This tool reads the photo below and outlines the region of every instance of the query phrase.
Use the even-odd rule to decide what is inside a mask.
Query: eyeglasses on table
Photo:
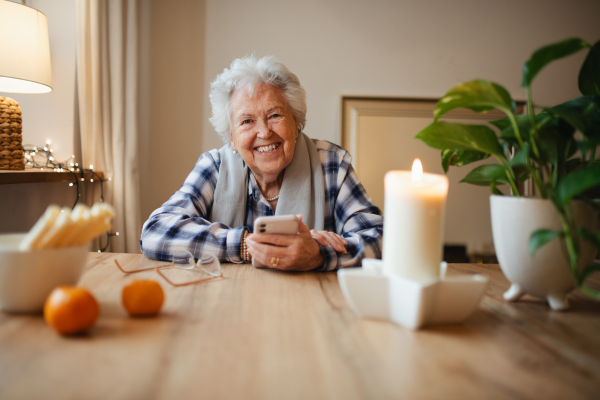
[[[114,261],[118,268],[125,274],[131,274],[146,271],[154,270],[166,281],[173,286],[178,287],[185,286],[223,277],[220,263],[217,257],[211,255],[199,258],[197,262],[193,256],[188,250],[185,253],[175,254],[171,263],[164,265],[157,266],[132,270],[124,270],[115,258]],[[183,283],[175,283],[161,271],[169,268],[192,271],[201,271],[211,276]],[[175,260],[183,261],[183,263],[175,263]]]

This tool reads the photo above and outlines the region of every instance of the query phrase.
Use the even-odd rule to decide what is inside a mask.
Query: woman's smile
[[[262,154],[271,154],[276,152],[280,145],[280,143],[272,143],[274,144],[260,146],[255,148],[256,151]]]

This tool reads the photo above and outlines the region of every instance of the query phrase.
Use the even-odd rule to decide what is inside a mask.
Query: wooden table
[[[112,262],[115,257],[127,268],[137,268],[153,263],[139,255],[93,253],[80,284],[90,289],[102,306],[102,315],[89,335],[63,338],[47,327],[41,316],[0,314],[0,399],[34,399],[49,398],[72,399],[383,399],[571,399],[600,397],[600,304],[573,293],[569,312],[552,312],[544,302],[530,298],[517,303],[505,303],[500,296],[509,286],[497,265],[453,264],[449,269],[466,273],[481,273],[490,277],[491,284],[479,308],[464,325],[435,327],[413,332],[388,322],[356,318],[340,293],[336,273],[288,273],[229,264],[223,266],[225,278],[185,287],[170,287],[153,271],[124,276]],[[166,293],[166,303],[159,318],[129,319],[119,302],[123,284],[137,278],[152,278],[160,282]],[[181,281],[194,273],[173,271]]]

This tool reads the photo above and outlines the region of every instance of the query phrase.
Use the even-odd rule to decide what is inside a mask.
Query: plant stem
[[[519,128],[514,115],[511,110],[506,110],[504,111],[508,111],[507,114],[513,128],[516,137],[520,147],[523,148],[524,144],[523,140],[522,139]]]
[[[530,120],[531,128],[531,134],[530,141],[532,145],[532,149],[537,160],[539,160],[540,155],[539,150],[537,146],[537,128],[535,122],[535,117],[532,99],[531,88],[529,84],[526,88],[527,98],[526,103],[527,101],[527,109]]]
[[[539,174],[539,172],[535,167],[531,166],[532,170],[532,177],[533,179],[537,189],[542,198],[548,198],[548,196],[546,188],[542,179]]]
[[[578,286],[580,286],[578,268],[578,263],[579,253],[577,248],[575,234],[576,236],[576,231],[572,227],[572,212],[570,204],[568,204],[560,208],[555,204],[560,217],[564,232],[568,251],[568,260],[574,282]]]
[[[502,159],[503,158],[496,157],[504,168],[505,169],[505,173],[507,177],[514,196],[519,197],[520,197],[520,193],[517,186],[515,182],[514,173],[514,172],[511,167],[507,164],[506,160]]]
[[[532,150],[536,160],[540,161],[540,155],[537,143],[537,128],[535,122],[534,106],[532,100],[531,88],[529,84],[526,88],[527,98],[527,109],[530,121],[531,128],[530,141]],[[535,166],[531,165],[532,171],[532,176],[537,189],[542,198],[548,198],[543,178],[543,166],[538,169]],[[546,170],[546,174],[549,178],[551,175],[549,170]],[[528,164],[532,161],[528,160]]]

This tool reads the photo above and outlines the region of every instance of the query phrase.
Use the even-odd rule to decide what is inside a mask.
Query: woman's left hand
[[[311,270],[323,264],[324,258],[317,243],[311,235],[310,228],[302,222],[300,215],[299,233],[296,235],[274,234],[252,234],[247,236],[246,241],[249,253],[260,262],[265,265],[274,268],[284,270],[289,270],[306,271]]]

